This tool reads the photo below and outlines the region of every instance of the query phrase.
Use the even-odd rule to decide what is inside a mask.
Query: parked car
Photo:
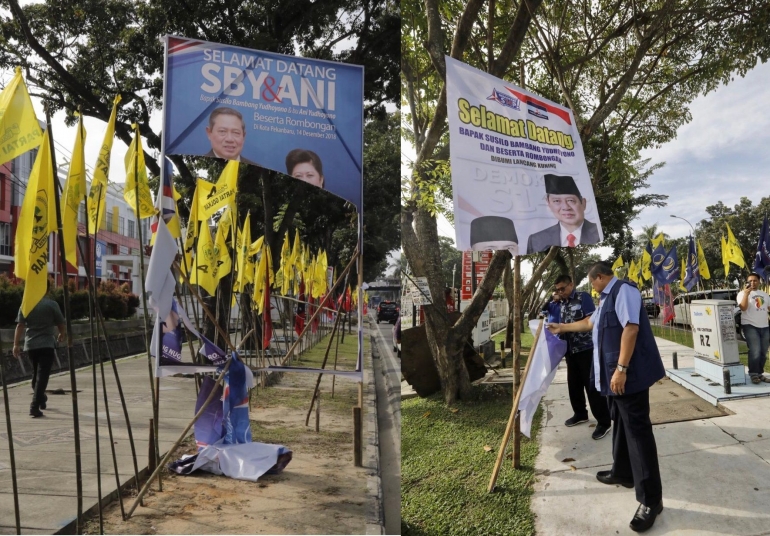
[[[685,293],[678,295],[675,299],[673,305],[675,316],[673,323],[687,326],[691,326],[690,309],[690,303],[694,300],[703,300],[710,299],[731,301],[735,304],[739,289],[715,289],[709,290]],[[736,315],[736,330],[740,335],[740,315]]]
[[[396,302],[384,300],[386,301],[381,301],[377,307],[377,315],[376,317],[378,325],[382,321],[388,321],[395,324],[399,316],[400,310]]]
[[[655,300],[651,297],[647,298],[643,298],[644,305],[647,316],[650,317],[657,318],[660,313],[660,306],[653,301]]]

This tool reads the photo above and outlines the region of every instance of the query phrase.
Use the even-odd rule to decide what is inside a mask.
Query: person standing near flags
[[[585,332],[566,333],[562,338],[567,342],[566,362],[567,366],[567,382],[570,401],[574,415],[565,422],[566,426],[571,427],[588,421],[588,414],[586,406],[586,394],[593,416],[598,421],[592,435],[595,441],[607,435],[611,427],[611,420],[606,398],[601,395],[590,380],[594,344],[590,333]],[[558,320],[561,324],[569,324],[586,319],[595,311],[595,306],[589,293],[575,291],[570,275],[563,274],[556,278],[554,290],[560,297],[556,313]]]
[[[770,347],[770,329],[768,319],[768,313],[770,306],[770,296],[759,289],[760,277],[756,272],[751,272],[748,277],[745,289],[738,294],[736,299],[741,311],[741,326],[748,348],[748,358],[749,374],[754,385],[763,382],[770,383],[770,378],[763,376],[764,366],[767,360],[768,345]]]
[[[46,408],[47,397],[45,393],[47,387],[52,366],[55,359],[55,348],[57,340],[55,336],[55,328],[58,328],[58,341],[62,341],[66,336],[66,328],[65,319],[57,302],[45,295],[25,317],[20,309],[18,313],[14,339],[13,354],[16,359],[20,359],[22,337],[24,338],[23,349],[28,353],[33,365],[32,385],[34,393],[29,413],[34,418],[45,416],[40,410]],[[50,291],[50,279],[46,290]]]
[[[613,464],[611,469],[597,472],[597,479],[604,484],[635,488],[637,500],[640,504],[630,523],[630,528],[638,533],[648,530],[662,511],[662,488],[656,444],[650,419],[649,388],[666,374],[638,289],[633,283],[616,279],[608,262],[598,262],[591,266],[588,275],[592,288],[600,294],[600,304],[596,312],[585,319],[568,324],[549,324],[547,329],[556,334],[574,332],[592,331],[593,353],[592,381],[601,394],[608,397],[613,426]]]

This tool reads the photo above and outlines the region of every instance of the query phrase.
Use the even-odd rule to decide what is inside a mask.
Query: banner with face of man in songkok
[[[275,170],[324,189],[352,203],[362,211],[363,109],[363,66],[292,56],[173,36],[166,36],[166,67],[164,81],[164,153],[216,157]]]
[[[447,78],[447,104],[450,135],[450,151],[457,249],[465,250],[509,249],[514,255],[536,253],[554,246],[571,247],[583,244],[597,244],[603,240],[603,233],[578,131],[571,110],[446,56]]]

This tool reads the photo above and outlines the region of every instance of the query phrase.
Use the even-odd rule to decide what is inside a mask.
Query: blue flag
[[[700,281],[700,274],[698,262],[698,257],[694,241],[692,235],[689,238],[689,244],[686,265],[685,277],[683,283],[688,292]]]
[[[675,245],[671,249],[657,264],[655,259],[658,255],[658,249],[664,249],[660,245],[654,252],[652,274],[655,279],[662,285],[669,284],[676,280],[679,274],[679,263]]]
[[[755,260],[753,270],[759,274],[766,283],[769,276],[768,271],[770,268],[770,227],[766,215],[764,218],[755,256]]]

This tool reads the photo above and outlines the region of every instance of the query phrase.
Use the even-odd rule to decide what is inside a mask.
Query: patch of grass
[[[306,428],[293,426],[266,426],[262,421],[252,421],[251,426],[253,439],[262,443],[282,444],[294,450],[302,450],[306,446],[308,451],[318,452],[328,455],[337,453],[346,446],[352,445],[352,431],[330,431],[322,429],[317,433]]]
[[[661,338],[692,348],[694,347],[692,335],[692,331],[686,329],[665,327],[652,325],[652,330],[654,335]],[[745,342],[738,341],[739,359],[743,365],[748,366],[748,348]],[[767,360],[764,368],[765,372],[770,372],[770,360]]]
[[[521,335],[521,343],[523,349],[527,349],[531,348],[533,341],[534,337],[532,333],[527,329]],[[505,331],[503,330],[491,338],[495,343],[496,351],[499,351],[500,346],[500,342],[505,341]]]
[[[286,389],[279,384],[258,391],[255,395],[254,402],[257,406],[272,407],[278,406],[293,409],[302,409],[306,411],[309,407],[314,387],[310,386],[305,389]],[[327,385],[322,382],[321,397],[321,413],[328,411],[345,416],[350,414],[350,408],[357,404],[357,390],[350,387],[350,382],[336,382],[334,398],[332,398]],[[317,376],[312,376],[314,381]]]
[[[459,403],[451,409],[444,405],[440,393],[424,400],[419,398],[402,401],[402,487],[401,498],[402,534],[416,536],[477,535],[526,535],[535,533],[535,521],[530,506],[534,480],[534,464],[539,448],[536,439],[540,426],[542,409],[536,413],[532,428],[533,440],[521,437],[521,469],[515,471],[507,456],[499,473],[494,494],[487,493],[487,488],[511,408],[511,390],[495,386],[479,386],[474,388],[477,400]],[[491,451],[484,451],[484,445],[492,447]]]
[[[336,350],[337,356],[337,369],[354,370],[356,363],[358,351],[358,342],[356,329],[354,325],[352,333],[345,333],[344,342],[340,342],[338,349],[337,346],[337,340],[333,341],[329,353],[326,368],[333,368]],[[320,367],[323,361],[330,335],[325,335],[318,343],[301,355],[299,361],[303,366],[314,367]],[[364,337],[364,352],[368,351],[369,347],[369,337]],[[339,336],[335,333],[335,339]]]

